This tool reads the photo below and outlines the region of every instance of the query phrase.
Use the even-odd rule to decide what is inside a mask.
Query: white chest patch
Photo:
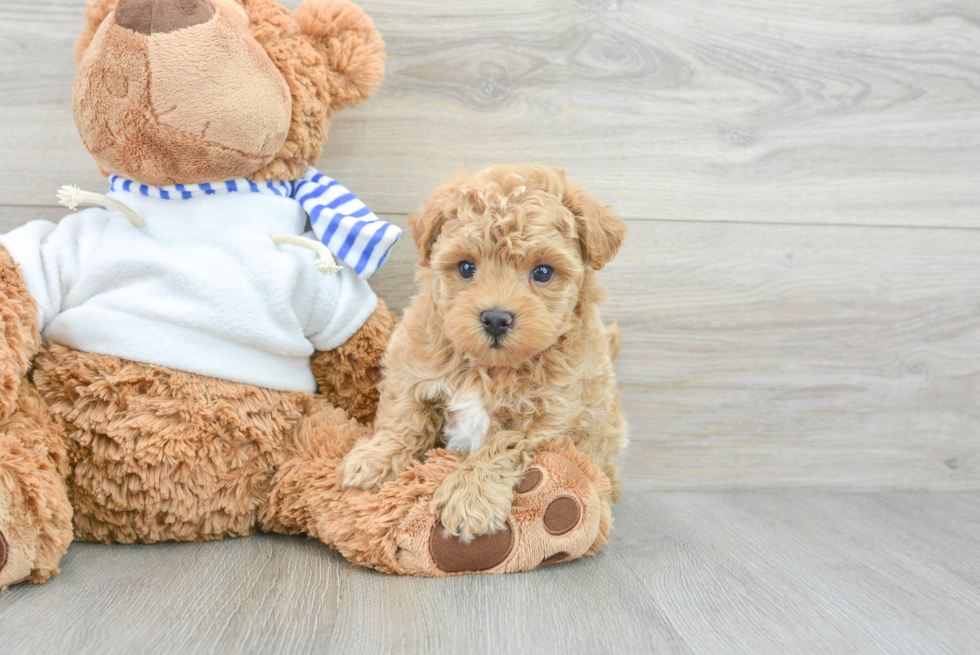
[[[491,419],[486,409],[483,395],[478,392],[471,392],[464,395],[454,395],[447,407],[447,423],[444,429],[443,439],[447,449],[458,452],[473,452],[481,446],[491,423]]]

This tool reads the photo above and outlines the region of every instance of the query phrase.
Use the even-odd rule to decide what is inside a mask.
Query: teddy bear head
[[[374,93],[384,74],[384,45],[370,18],[347,0],[305,0],[294,14],[273,0],[98,0],[87,9],[86,26],[76,46],[77,73],[73,93],[73,114],[83,141],[104,174],[113,173],[149,185],[192,184],[246,177],[259,181],[296,179],[319,158],[334,110],[358,104]]]

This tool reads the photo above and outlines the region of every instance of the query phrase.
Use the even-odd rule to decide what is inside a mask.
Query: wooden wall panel
[[[388,77],[380,93],[363,107],[337,114],[320,168],[343,181],[379,213],[402,226],[434,186],[459,169],[506,161],[533,160],[559,164],[630,219],[631,233],[621,257],[602,274],[611,295],[606,313],[624,327],[624,349],[619,371],[634,441],[626,466],[629,483],[648,489],[889,488],[980,489],[980,428],[977,403],[980,231],[980,5],[967,1],[901,0],[838,1],[740,0],[723,3],[560,0],[492,1],[461,7],[457,0],[362,0],[389,43]],[[0,229],[65,213],[54,205],[54,191],[66,182],[97,190],[105,186],[82,147],[71,119],[72,46],[84,13],[81,0],[7,0],[0,5]],[[372,285],[398,311],[411,295],[417,255],[406,237]]]
[[[389,46],[388,76],[379,94],[361,108],[338,114],[321,166],[382,213],[412,212],[432,187],[461,169],[528,159],[563,166],[630,217],[684,220],[828,223],[978,227],[980,199],[980,5],[966,0],[874,0],[863,2],[782,0],[725,2],[574,0],[490,0],[462,8],[457,0],[360,1],[375,19]],[[96,184],[98,179],[71,122],[72,44],[81,22],[82,0],[6,0],[0,8],[0,175],[4,182],[0,203],[50,204],[53,192],[63,183]]]

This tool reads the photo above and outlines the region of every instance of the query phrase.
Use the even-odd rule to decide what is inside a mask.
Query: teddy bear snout
[[[147,35],[162,33],[167,33],[206,22],[211,19],[215,12],[210,0],[119,0],[115,8],[115,22],[118,26]]]

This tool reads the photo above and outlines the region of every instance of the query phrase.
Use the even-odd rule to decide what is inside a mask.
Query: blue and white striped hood
[[[158,187],[146,185],[114,175],[110,176],[110,192],[127,192],[164,200],[180,201],[203,196],[230,193],[252,193],[291,198],[299,202],[309,216],[313,232],[335,257],[351,268],[362,279],[371,278],[386,260],[391,249],[400,237],[401,229],[378,218],[350,191],[333,179],[309,166],[303,178],[295,181],[256,182],[243,178],[216,183],[177,185]]]

